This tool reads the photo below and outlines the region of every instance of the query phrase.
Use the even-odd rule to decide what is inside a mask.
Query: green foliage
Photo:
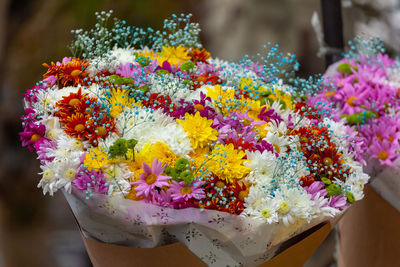
[[[351,204],[353,204],[355,202],[355,198],[353,194],[350,192],[346,192],[345,196],[347,197],[347,201]]]
[[[339,196],[342,192],[341,187],[339,185],[335,184],[332,184],[328,185],[325,189],[327,190],[328,194],[328,196]]]

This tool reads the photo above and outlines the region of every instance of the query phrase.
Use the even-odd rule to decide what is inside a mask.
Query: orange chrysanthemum
[[[51,62],[51,64],[44,63],[43,66],[48,68],[47,72],[43,75],[44,79],[51,77],[55,77],[57,79],[57,83],[59,87],[72,86],[76,86],[82,82],[84,78],[88,76],[88,71],[85,70],[89,67],[89,62],[81,59],[76,58],[72,58],[71,60],[65,63],[57,63]]]
[[[194,63],[201,62],[208,63],[207,60],[208,59],[211,57],[210,53],[206,50],[205,49],[201,49],[195,48],[196,49],[192,49],[188,54],[191,58],[191,59]]]
[[[91,98],[86,94],[82,94],[80,88],[77,93],[72,93],[68,96],[64,96],[63,99],[57,102],[56,105],[59,109],[55,114],[60,120],[60,121],[65,123],[72,114],[82,113],[83,114],[93,116],[101,113],[101,109],[99,104],[96,98]]]
[[[87,123],[90,117],[81,113],[76,113],[78,114],[74,114],[67,118],[67,121],[65,125],[65,129],[64,131],[69,135],[81,140],[85,138],[88,133],[88,130]]]

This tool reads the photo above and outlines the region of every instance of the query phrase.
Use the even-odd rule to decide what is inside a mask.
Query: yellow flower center
[[[79,76],[82,72],[81,70],[75,69],[77,70],[74,70],[71,72],[71,76],[75,77]]]
[[[80,132],[84,131],[85,130],[85,126],[82,124],[77,124],[74,128],[75,131]]]
[[[181,188],[180,192],[182,195],[191,194],[193,190],[192,189],[192,188],[188,186],[185,186]]]
[[[81,144],[83,143],[78,140],[76,140],[72,141],[72,144],[71,144],[74,149],[78,150],[82,149],[83,145]]]
[[[335,92],[333,91],[329,91],[325,93],[326,97],[329,98],[335,95]]]
[[[391,135],[388,139],[389,142],[393,142],[394,141],[394,137],[392,136]]]
[[[333,164],[333,160],[329,157],[325,157],[324,159],[323,157],[323,163],[327,166],[331,166]]]
[[[383,141],[383,137],[379,134],[377,134],[376,137],[381,141]]]
[[[66,179],[67,178],[69,180],[73,180],[75,178],[76,174],[76,172],[72,169],[67,169],[69,170],[65,171],[64,175]]]
[[[387,159],[389,155],[388,154],[386,151],[381,151],[383,152],[379,152],[377,156],[377,158],[383,161]]]
[[[33,134],[31,137],[31,141],[36,142],[40,140],[41,138],[42,137],[38,134]]]
[[[203,105],[199,104],[195,104],[194,107],[197,111],[201,111],[205,109],[205,107]]]
[[[266,208],[261,211],[261,215],[265,218],[269,218],[271,215],[271,213],[269,209]]]
[[[54,172],[50,170],[46,170],[43,174],[43,179],[46,179],[44,180],[50,181],[54,176]]]
[[[221,181],[217,181],[215,185],[216,185],[217,188],[222,189],[225,187],[225,183]]]
[[[350,106],[355,106],[355,103],[354,102],[357,98],[354,96],[350,96],[347,100],[347,104]]]
[[[80,100],[77,98],[72,98],[69,102],[68,104],[71,106],[75,106],[80,104]]]
[[[99,136],[103,136],[107,134],[107,132],[106,128],[102,127],[104,126],[100,126],[96,128],[96,132]]]
[[[243,203],[245,199],[248,195],[248,192],[245,190],[241,190],[243,191],[240,191],[238,196],[239,200],[241,200]]]
[[[284,214],[288,213],[289,209],[289,205],[286,201],[282,201],[280,204],[279,208],[279,212],[283,214]]]
[[[150,185],[156,182],[157,180],[157,176],[154,174],[149,174],[146,178],[146,180],[145,178],[147,184]]]

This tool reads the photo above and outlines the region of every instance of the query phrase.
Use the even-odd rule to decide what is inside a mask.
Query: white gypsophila
[[[158,126],[163,127],[169,124],[174,122],[174,118],[171,117],[164,113],[160,109],[154,110],[136,107],[134,108],[125,108],[123,112],[115,118],[116,124],[116,128],[118,132],[121,137],[127,139],[131,139],[137,136],[137,132],[144,128],[150,128]]]
[[[246,150],[246,154],[248,161],[243,162],[245,166],[251,168],[250,174],[246,178],[247,182],[256,183],[268,184],[272,178],[275,167],[277,163],[275,154],[271,152],[266,150],[261,153],[261,152],[257,150],[253,152],[247,151]]]
[[[135,63],[136,59],[134,54],[135,50],[130,48],[121,48],[115,47],[104,55],[100,57],[98,57],[91,59],[90,65],[87,69],[90,76],[96,76],[99,72],[106,71],[113,72],[119,68],[122,64],[131,63]]]
[[[231,62],[223,60],[216,58],[212,59],[209,59],[209,64],[214,65],[215,69],[221,69],[219,70],[218,75],[222,80],[226,81],[226,85],[231,87],[237,84],[237,82],[241,80],[242,79],[251,79],[255,82],[258,78],[257,74],[253,71],[252,70],[243,68],[241,65]]]
[[[110,196],[121,195],[125,196],[130,193],[131,186],[129,180],[133,175],[133,172],[131,172],[128,166],[124,163],[120,163],[116,164],[110,164],[106,169],[104,172],[104,175],[109,185],[108,193]]]
[[[158,74],[148,74],[147,78],[150,86],[150,93],[157,93],[170,96],[172,102],[177,103],[180,99],[184,99],[193,92],[192,91],[188,84],[184,84],[181,79],[177,77],[172,74],[156,75]]]
[[[280,216],[280,220],[287,226],[294,223],[299,219],[304,219],[310,222],[313,214],[311,196],[304,189],[300,187],[296,187],[286,188],[285,186],[281,186],[281,190],[275,191],[275,199],[279,207],[278,212]]]

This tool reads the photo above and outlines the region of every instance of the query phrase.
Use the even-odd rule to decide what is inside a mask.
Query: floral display
[[[94,29],[73,31],[76,37],[71,46],[73,55],[55,63],[43,64],[46,70],[43,79],[25,93],[25,111],[21,141],[31,152],[36,151],[41,164],[41,179],[38,186],[51,195],[61,189],[73,194],[80,195],[89,203],[101,195],[105,197],[108,209],[118,209],[115,199],[122,199],[127,206],[142,203],[168,210],[198,210],[199,214],[215,211],[247,220],[253,220],[265,225],[302,225],[335,217],[355,201],[363,198],[363,187],[369,177],[362,170],[362,166],[356,159],[361,147],[366,147],[383,162],[390,162],[396,158],[397,128],[383,126],[380,141],[371,146],[359,143],[359,139],[343,120],[328,118],[325,113],[302,101],[298,94],[298,90],[317,86],[315,81],[297,78],[294,74],[299,67],[294,55],[282,55],[274,45],[265,46],[265,54],[256,58],[247,56],[237,63],[214,58],[199,42],[199,25],[190,21],[190,16],[174,16],[164,22],[164,32],[127,26],[126,22],[116,19],[111,29],[105,26],[111,14],[103,12],[98,15],[99,22]],[[394,100],[390,85],[381,83],[384,72],[377,68],[373,79],[362,75],[364,68],[375,70],[373,66],[352,60],[348,64],[347,72],[337,74],[345,89],[334,96],[334,100],[345,105],[344,111],[349,117],[370,110],[375,104],[367,101],[373,95],[387,105],[378,111],[369,111],[381,116],[381,124],[390,125],[391,105]],[[370,82],[387,89],[386,93],[364,90],[362,86]],[[363,127],[358,130],[374,140],[377,136],[374,128]],[[393,61],[381,55],[384,64],[389,67]]]
[[[386,54],[381,42],[377,37],[364,41],[357,39],[349,43],[353,49],[346,53],[346,57],[331,67],[326,75],[327,85],[324,91],[309,99],[309,104],[319,106],[336,121],[343,121],[348,125],[353,127],[357,134],[354,138],[359,148],[355,150],[357,159],[369,162],[374,159],[378,160],[381,165],[392,166],[400,156],[398,152],[400,147],[399,102],[400,98],[399,89],[399,65],[397,60],[392,59]]]

